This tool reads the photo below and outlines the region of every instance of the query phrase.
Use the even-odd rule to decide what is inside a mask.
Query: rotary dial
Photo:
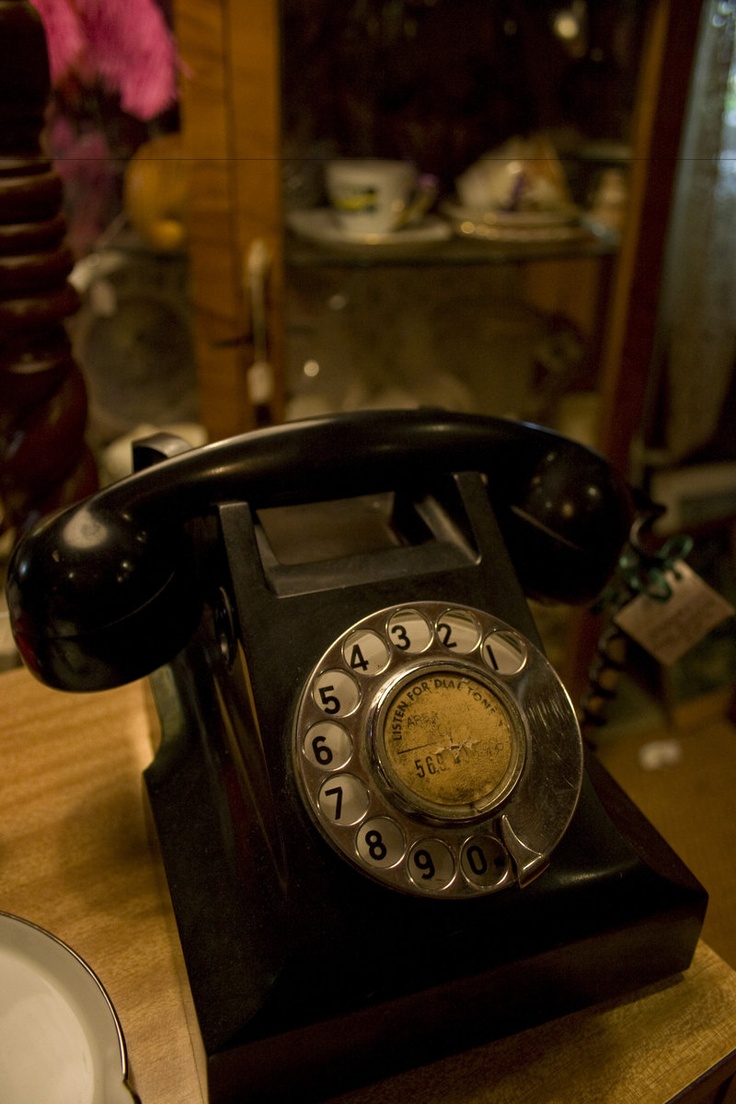
[[[515,882],[525,884],[546,867],[551,851],[564,833],[577,801],[582,777],[582,746],[575,716],[559,680],[541,652],[513,628],[481,611],[432,601],[380,610],[345,631],[326,652],[303,688],[295,723],[294,754],[301,791],[316,824],[332,845],[359,869],[394,889],[425,896],[461,898],[494,892]]]

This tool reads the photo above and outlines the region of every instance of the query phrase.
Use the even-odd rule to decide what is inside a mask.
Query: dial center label
[[[402,685],[389,702],[384,715],[382,738],[385,767],[404,791],[426,803],[454,810],[464,807],[466,816],[479,804],[486,804],[496,791],[504,787],[515,769],[519,753],[519,744],[511,715],[502,700],[478,679],[452,668],[430,670]]]

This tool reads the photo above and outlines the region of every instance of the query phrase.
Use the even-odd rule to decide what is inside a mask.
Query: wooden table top
[[[0,909],[40,924],[71,945],[99,975],[121,1020],[134,1086],[143,1104],[202,1104],[205,1098],[199,1084],[185,1010],[188,994],[181,955],[163,873],[147,828],[141,773],[151,759],[157,725],[146,682],[92,695],[68,695],[46,689],[21,669],[0,676]],[[700,1101],[709,1078],[717,1084],[736,1069],[736,974],[702,942],[690,971],[674,984],[656,987],[627,1002],[617,1002],[587,1010],[339,1098],[347,1104],[386,1104],[400,1100],[424,1104],[550,1104],[554,1101],[605,1104],[665,1104],[702,1077],[695,1098]]]

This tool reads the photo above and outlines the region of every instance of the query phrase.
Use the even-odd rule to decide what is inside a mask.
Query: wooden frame
[[[629,207],[614,277],[599,380],[601,393],[598,447],[625,476],[629,474],[632,446],[642,420],[654,350],[668,227],[677,173],[677,166],[703,3],[679,4],[674,0],[652,0],[637,101]],[[575,703],[585,688],[600,629],[600,619],[587,611],[576,611],[571,618],[565,659],[560,673]]]
[[[177,38],[183,62],[181,88],[183,141],[190,168],[188,223],[193,323],[200,384],[201,416],[211,439],[220,439],[252,428],[259,418],[248,390],[247,374],[254,357],[252,320],[247,285],[248,254],[255,240],[262,243],[268,258],[268,354],[275,373],[270,418],[281,419],[283,265],[280,202],[278,0],[175,0],[174,13]]]

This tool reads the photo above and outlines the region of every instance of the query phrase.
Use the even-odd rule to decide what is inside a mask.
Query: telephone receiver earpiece
[[[41,523],[17,544],[8,570],[8,603],[14,635],[25,664],[43,681],[62,690],[98,690],[134,680],[170,660],[187,643],[201,615],[205,588],[196,571],[186,523],[209,514],[223,501],[246,501],[253,509],[315,502],[393,490],[427,487],[444,472],[476,471],[485,474],[490,498],[525,592],[567,602],[590,602],[609,579],[631,526],[632,510],[627,487],[602,456],[547,429],[506,420],[423,409],[361,412],[284,424],[194,449],[150,465]]]

